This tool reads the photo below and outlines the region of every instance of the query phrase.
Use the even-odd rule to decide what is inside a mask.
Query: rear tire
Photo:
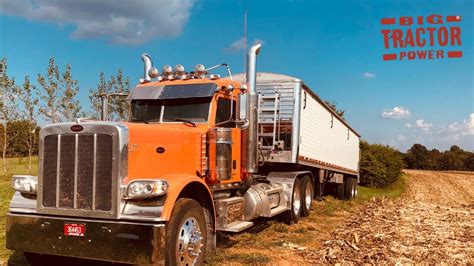
[[[207,235],[208,229],[207,231],[205,216],[202,206],[196,200],[185,198],[181,198],[176,203],[166,229],[166,251],[165,255],[166,265],[202,265],[206,251]]]
[[[301,216],[302,210],[302,187],[301,180],[297,178],[296,178],[294,182],[292,193],[291,206],[290,210],[286,212],[286,219],[285,219],[288,224],[296,224],[299,220]]]
[[[302,188],[303,195],[302,196],[303,201],[302,202],[302,216],[305,217],[309,216],[310,213],[312,208],[312,203],[314,194],[314,190],[313,183],[310,176],[304,176],[302,180],[303,181]]]
[[[357,180],[354,178],[348,178],[345,182],[345,192],[344,192],[346,201],[347,200],[350,200],[356,197],[357,195]]]
[[[341,200],[345,200],[345,186],[346,182],[342,182],[344,183],[338,183],[336,184],[337,194],[337,198]]]

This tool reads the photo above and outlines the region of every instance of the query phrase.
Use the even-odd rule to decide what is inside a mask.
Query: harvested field
[[[383,199],[375,199],[371,201],[362,208],[346,223],[335,229],[328,240],[324,241],[322,249],[300,252],[301,256],[307,258],[309,263],[421,263],[428,263],[469,264],[474,262],[474,230],[473,226],[474,208],[474,176],[470,173],[449,173],[407,170],[408,178],[408,185],[406,194],[402,197],[394,200]]]

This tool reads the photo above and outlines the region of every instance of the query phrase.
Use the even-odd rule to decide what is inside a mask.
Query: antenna
[[[246,73],[246,66],[247,60],[246,52],[247,36],[247,9],[244,14],[244,33],[243,40],[244,38],[243,53],[243,73]],[[242,79],[242,83],[245,82],[245,75],[242,75],[243,81]]]

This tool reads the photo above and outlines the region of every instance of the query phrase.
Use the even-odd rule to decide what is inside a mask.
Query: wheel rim
[[[351,196],[353,199],[356,195],[356,191],[355,186],[352,186],[351,195]]]
[[[202,241],[202,234],[198,223],[196,217],[188,217],[181,226],[179,231],[177,244],[178,258],[178,262],[182,265],[192,265],[196,262],[199,257],[201,253]]]
[[[357,184],[356,186],[355,184],[354,189],[354,196],[355,198],[358,194]]]
[[[312,188],[309,182],[308,182],[306,186],[305,197],[305,204],[306,210],[310,210],[311,206],[312,198]]]
[[[301,205],[301,198],[299,188],[298,186],[294,188],[293,197],[293,211],[295,215],[298,215],[300,213]]]

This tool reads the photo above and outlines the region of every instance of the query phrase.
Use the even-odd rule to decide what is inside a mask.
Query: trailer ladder
[[[258,140],[261,150],[274,150],[279,141],[280,119],[280,95],[277,91],[276,93],[271,95],[259,94],[258,97]],[[271,141],[268,140],[271,136]]]

